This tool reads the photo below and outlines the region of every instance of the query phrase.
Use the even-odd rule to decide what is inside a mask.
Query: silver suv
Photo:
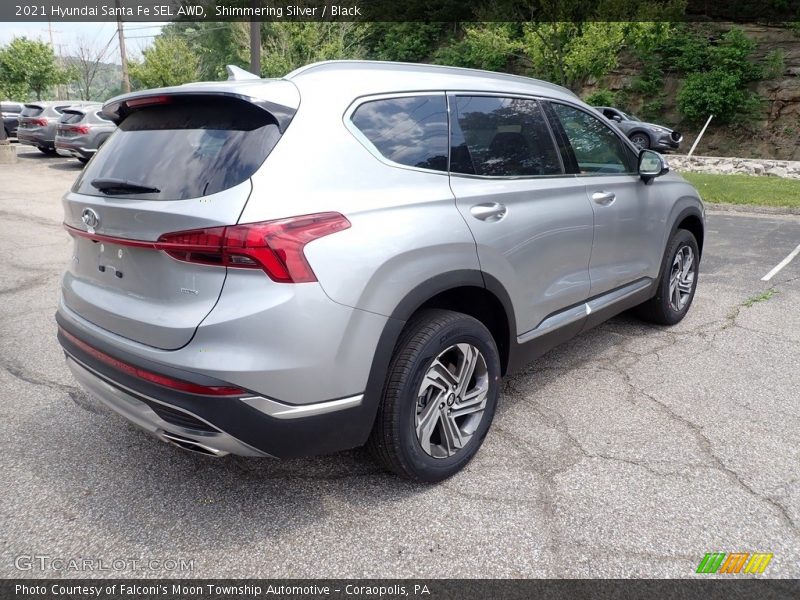
[[[202,454],[297,457],[367,445],[382,464],[402,476],[433,482],[460,470],[478,450],[493,420],[501,379],[557,344],[631,307],[654,323],[670,325],[684,318],[694,295],[704,234],[704,209],[697,192],[650,150],[639,151],[600,115],[562,87],[522,77],[438,66],[343,61],[313,64],[271,81],[233,71],[232,80],[137,92],[107,101],[103,112],[119,125],[64,198],[65,227],[73,239],[73,258],[64,276],[58,314],[59,338],[74,376],[94,397],[161,439]]]

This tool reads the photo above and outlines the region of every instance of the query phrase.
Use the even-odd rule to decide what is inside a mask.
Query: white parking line
[[[792,252],[770,271],[760,280],[764,281],[768,281],[775,275],[795,258],[800,252],[800,245],[798,245]]]

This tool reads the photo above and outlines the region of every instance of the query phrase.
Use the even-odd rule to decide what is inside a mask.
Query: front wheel
[[[643,133],[636,133],[631,136],[631,140],[638,148],[643,149],[648,149],[650,146],[650,140],[649,136]]]
[[[636,308],[638,313],[644,320],[663,325],[674,325],[681,321],[688,311],[695,293],[699,270],[699,249],[694,235],[687,230],[679,229],[671,237],[662,263],[661,274],[656,295],[648,301]]]
[[[493,419],[499,391],[500,377],[500,362],[495,342],[491,334],[482,323],[465,314],[442,310],[424,310],[410,320],[399,341],[390,365],[381,403],[368,447],[377,460],[388,469],[406,478],[429,482],[441,481],[461,470],[478,451]]]

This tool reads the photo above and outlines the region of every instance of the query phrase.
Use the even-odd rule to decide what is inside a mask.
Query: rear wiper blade
[[[160,189],[153,187],[122,179],[104,178],[99,178],[91,181],[91,185],[100,191],[105,193],[114,194],[143,193],[159,193]]]

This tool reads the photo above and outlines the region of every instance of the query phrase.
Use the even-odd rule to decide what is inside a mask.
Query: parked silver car
[[[74,101],[44,101],[25,104],[20,116],[17,134],[19,143],[37,147],[41,152],[51,155],[56,155],[55,144],[55,137],[57,124],[64,110],[72,106],[80,106],[90,104],[89,102]]]
[[[102,114],[102,104],[96,104],[85,106],[73,106],[64,110],[57,126],[55,141],[55,148],[58,154],[76,158],[83,163],[87,162],[116,129],[116,124]]]
[[[60,341],[74,376],[93,396],[164,441],[206,454],[292,457],[331,452],[367,444],[382,464],[402,476],[436,482],[460,470],[478,450],[494,416],[501,379],[554,346],[630,307],[654,323],[670,325],[683,319],[693,300],[704,236],[704,209],[698,193],[651,150],[639,151],[598,113],[562,87],[522,77],[439,66],[343,61],[312,64],[279,79],[262,80],[237,73],[234,80],[137,92],[109,100],[103,111],[120,125],[64,197],[65,226],[74,244],[57,314]]]

